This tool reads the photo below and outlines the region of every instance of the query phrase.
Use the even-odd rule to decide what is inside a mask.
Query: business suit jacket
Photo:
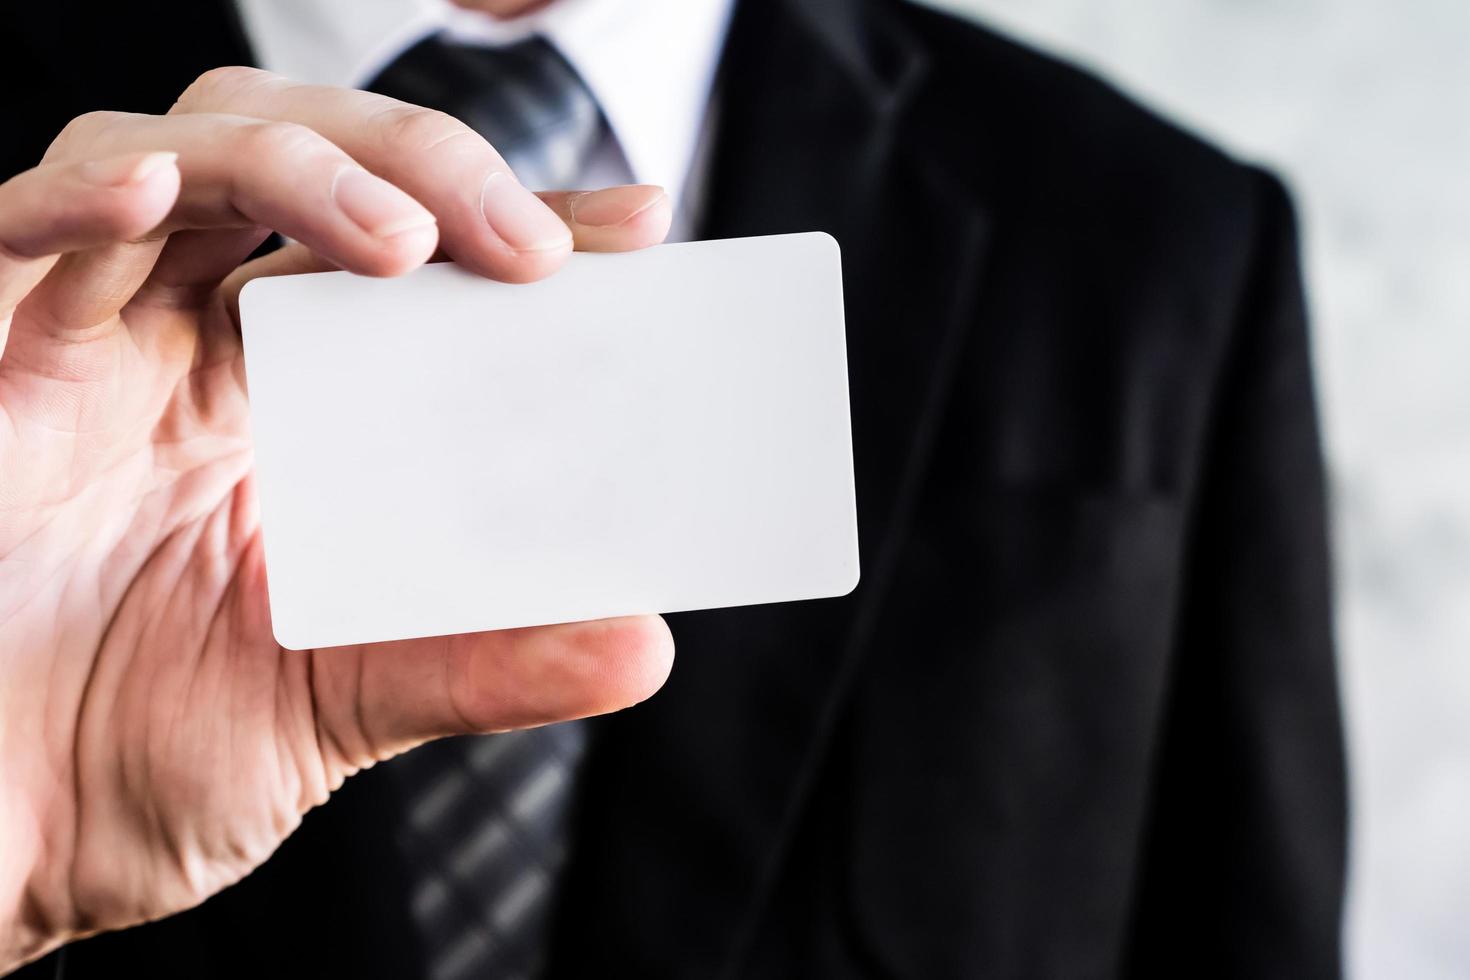
[[[551,965],[553,977],[1326,977],[1337,975],[1344,866],[1344,768],[1331,629],[1323,476],[1292,208],[1279,182],[1163,122],[1095,78],[977,27],[889,0],[744,0],[725,57],[705,238],[826,229],[843,245],[863,582],[848,598],[671,616],[680,656],[666,689],[648,703],[598,723]],[[390,842],[396,807],[389,782],[372,772],[350,781],[261,871],[191,913],[72,947],[67,980],[137,967],[148,977],[332,975],[414,976],[424,968],[407,922],[405,876]],[[97,5],[55,0],[14,10],[6,63],[7,172],[29,165],[70,115],[101,106],[160,112],[199,71],[250,56],[223,3]]]

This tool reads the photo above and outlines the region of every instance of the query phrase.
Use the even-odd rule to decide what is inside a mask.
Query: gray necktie
[[[577,762],[583,753],[586,733],[580,724],[566,724],[501,735],[460,737],[430,744],[386,764],[402,788],[406,808],[398,842],[407,854],[417,883],[409,902],[430,956],[430,975],[436,980],[468,978],[519,980],[536,976],[543,958],[558,871],[566,858],[566,827]],[[589,155],[604,137],[606,123],[594,99],[571,66],[545,41],[536,37],[505,48],[468,47],[431,36],[404,53],[367,86],[370,90],[455,115],[499,149],[523,184],[538,189],[575,187]]]

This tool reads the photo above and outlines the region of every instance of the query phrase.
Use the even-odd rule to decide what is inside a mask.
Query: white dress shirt
[[[261,67],[300,81],[360,88],[399,55],[425,37],[441,31],[456,41],[494,46],[512,43],[535,33],[545,37],[576,69],[598,102],[610,127],[610,138],[593,153],[581,178],[584,189],[626,182],[659,184],[675,203],[676,226],[669,240],[685,238],[698,205],[698,153],[711,100],[711,90],[734,0],[556,0],[532,13],[506,20],[457,7],[448,0],[236,0],[245,29]]]

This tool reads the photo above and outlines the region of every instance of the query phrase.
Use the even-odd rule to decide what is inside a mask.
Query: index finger
[[[441,247],[456,262],[489,277],[517,283],[540,279],[561,266],[573,248],[573,235],[560,217],[517,180],[499,153],[474,131],[449,115],[372,93],[293,82],[280,76],[251,68],[224,68],[203,74],[180,98],[171,113],[227,113],[303,125],[321,134],[367,169],[406,191],[433,213],[439,222]]]

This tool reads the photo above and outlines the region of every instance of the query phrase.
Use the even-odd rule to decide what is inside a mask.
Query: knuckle
[[[381,121],[383,137],[389,148],[401,151],[428,152],[448,143],[463,140],[470,140],[483,145],[483,139],[465,124],[445,112],[414,106],[403,106],[386,110]]]
[[[211,69],[198,76],[179,96],[170,112],[187,112],[201,106],[216,105],[227,101],[245,90],[272,80],[276,77],[270,72],[247,66],[223,66]]]
[[[306,151],[318,150],[326,143],[325,139],[308,127],[296,123],[277,121],[263,121],[244,125],[239,132],[239,150],[245,160],[264,160],[296,156]]]
[[[85,113],[70,120],[51,143],[42,160],[48,162],[67,159],[77,153],[128,114],[105,110],[98,110]]]

